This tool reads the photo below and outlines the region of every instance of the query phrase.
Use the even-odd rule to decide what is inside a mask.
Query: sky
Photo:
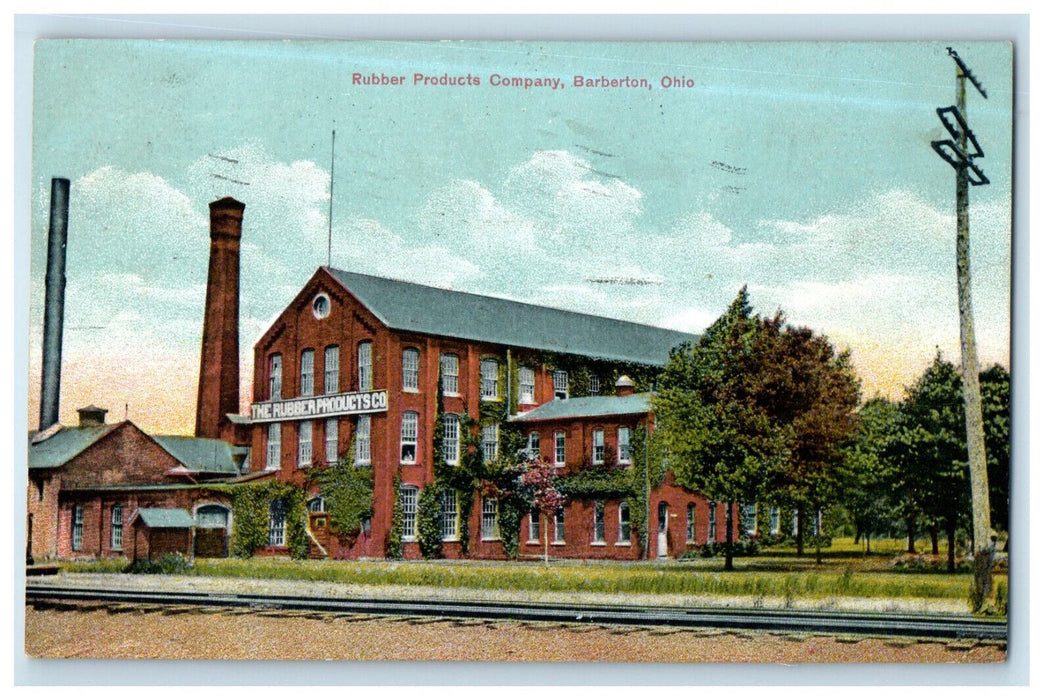
[[[899,398],[940,350],[951,361],[959,360],[955,265],[955,188],[952,170],[928,145],[946,136],[934,109],[955,103],[955,66],[942,43],[377,43],[46,40],[35,48],[29,340],[29,425],[36,426],[50,179],[71,179],[61,421],[73,425],[77,408],[93,402],[158,433],[192,433],[208,258],[208,202],[230,195],[246,203],[241,258],[242,404],[250,402],[252,345],[327,257],[330,217],[333,267],[702,333],[746,284],[756,311],[825,333],[838,350],[850,350],[865,395]],[[968,121],[986,154],[979,164],[992,184],[970,189],[973,291],[979,363],[1008,365],[1010,342],[1012,51],[1009,43],[952,43],[989,93],[986,100],[968,85]],[[574,77],[646,80],[651,87],[574,88]],[[434,79],[477,77],[479,85],[413,85],[415,73]],[[505,78],[558,79],[564,87],[493,85]],[[404,79],[401,85],[355,85],[354,73]],[[686,87],[661,87],[664,76],[680,79]]]

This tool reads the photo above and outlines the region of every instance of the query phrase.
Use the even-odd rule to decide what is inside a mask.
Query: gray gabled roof
[[[235,448],[223,440],[182,436],[159,436],[152,436],[163,448],[191,472],[240,474],[239,460],[235,458]]]
[[[186,510],[174,508],[140,508],[137,513],[137,517],[141,519],[148,528],[191,528],[194,524],[192,517]]]
[[[106,424],[80,428],[63,427],[49,437],[38,442],[30,440],[28,464],[29,468],[54,468],[64,465],[104,436],[119,424]]]
[[[530,411],[512,416],[509,421],[518,422],[529,422],[550,420],[615,416],[645,414],[649,412],[651,393],[640,393],[621,397],[613,396],[594,396],[564,399],[550,401]]]
[[[671,349],[684,342],[694,342],[697,337],[686,333],[624,321],[474,294],[443,289],[329,268],[323,268],[386,325],[394,329],[504,345],[659,366],[666,364]]]

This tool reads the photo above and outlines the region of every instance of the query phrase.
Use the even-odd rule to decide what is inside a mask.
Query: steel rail
[[[223,607],[357,614],[572,623],[605,624],[652,627],[706,628],[773,631],[796,633],[829,633],[943,639],[1007,640],[1007,627],[1004,621],[948,615],[935,615],[723,608],[662,607],[637,605],[594,605],[565,603],[497,602],[474,600],[420,600],[360,598],[331,598],[224,593],[182,592],[84,588],[32,584],[26,586],[26,603],[88,602]]]

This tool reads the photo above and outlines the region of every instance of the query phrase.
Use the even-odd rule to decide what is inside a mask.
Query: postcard
[[[1003,662],[1007,659],[1014,48],[1010,42],[384,42],[43,39],[34,46],[25,649],[31,658],[630,662]]]

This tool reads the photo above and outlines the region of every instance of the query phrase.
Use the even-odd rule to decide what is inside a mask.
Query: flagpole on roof
[[[331,267],[332,239],[332,225],[333,203],[334,177],[334,149],[336,132],[333,127],[331,134],[331,146],[330,189],[329,214],[328,219],[328,247],[327,266]]]

